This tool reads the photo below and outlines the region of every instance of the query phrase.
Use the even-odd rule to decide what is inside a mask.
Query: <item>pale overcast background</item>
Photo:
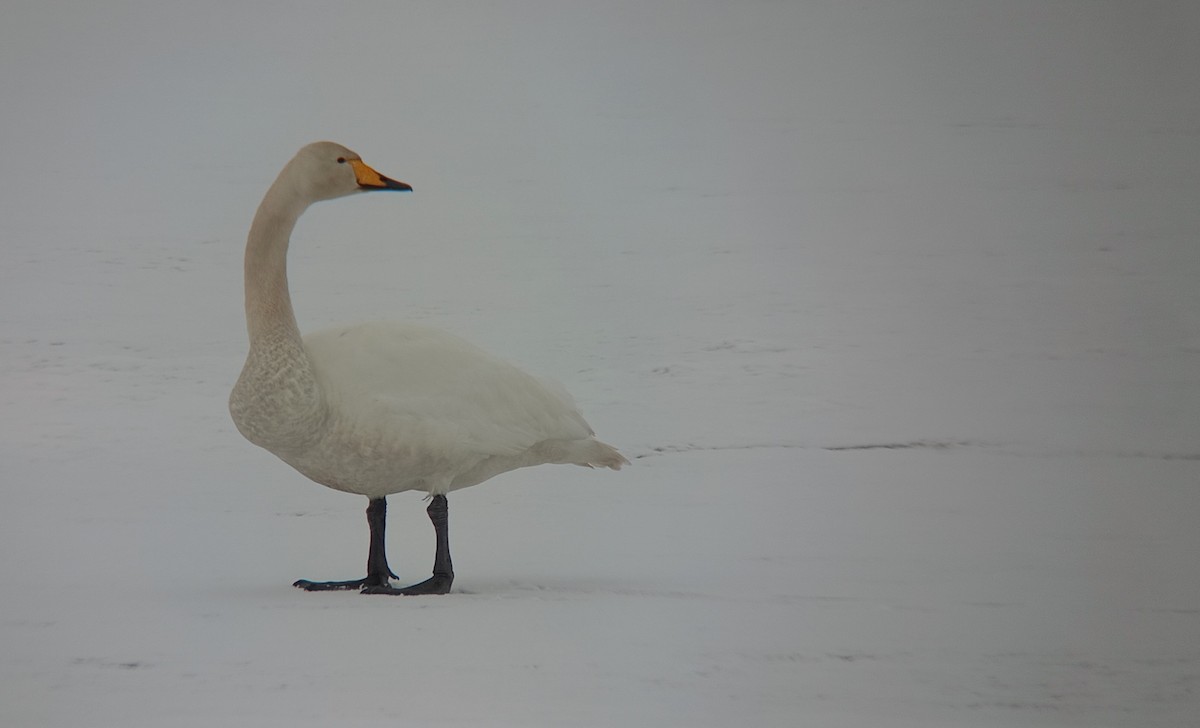
[[[0,722],[7,726],[416,725],[477,726],[1189,726],[1200,711],[1200,5],[1190,2],[916,0],[821,2],[7,2],[0,28],[0,580]],[[318,204],[301,221],[291,247],[291,285],[301,328],[401,317],[449,329],[569,387],[600,436],[634,460],[621,474],[552,467],[513,473],[450,497],[458,581],[449,597],[400,599],[297,592],[293,579],[357,577],[367,546],[362,500],[314,485],[239,437],[224,407],[246,349],[241,306],[241,247],[260,196],[297,147],[320,138],[341,142],[416,191]],[[418,496],[392,497],[390,552],[403,582],[424,578],[434,542]]]

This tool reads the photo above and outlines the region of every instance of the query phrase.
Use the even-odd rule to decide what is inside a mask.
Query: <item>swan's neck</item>
[[[319,436],[326,408],[312,363],[304,349],[288,291],[286,260],[290,234],[308,202],[293,192],[282,174],[265,196],[252,222],[245,253],[245,306],[250,345],[246,363],[231,396],[230,407],[237,427],[248,439],[282,456],[290,452],[301,452]]]
[[[265,196],[256,213],[248,237],[244,261],[245,305],[247,324],[251,347],[269,340],[289,339],[299,344],[300,336],[289,294],[287,275],[287,258],[290,236],[299,217],[308,206],[290,194],[282,180],[277,180]]]

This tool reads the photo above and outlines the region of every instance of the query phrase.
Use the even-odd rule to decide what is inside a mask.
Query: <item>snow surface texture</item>
[[[1200,719],[1200,37],[1197,3],[1075,1],[444,3],[43,3],[15,0],[0,23],[0,123],[6,148],[0,186],[0,429],[0,724],[7,726],[1195,726]],[[598,433],[634,460],[621,474],[555,466],[511,473],[450,498],[456,593],[412,599],[298,592],[291,580],[360,577],[366,553],[365,501],[313,485],[237,436],[224,407],[246,349],[241,306],[241,246],[256,204],[280,167],[302,144],[327,137],[352,146],[380,171],[415,185],[413,196],[365,196],[312,208],[293,239],[291,283],[302,329],[397,317],[444,327],[569,387]],[[395,496],[391,509],[391,563],[408,583],[428,574],[434,542],[418,496]]]

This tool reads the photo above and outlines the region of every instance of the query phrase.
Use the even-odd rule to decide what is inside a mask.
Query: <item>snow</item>
[[[1200,9],[1178,2],[854,2],[448,3],[72,4],[9,3],[0,30],[0,126],[7,144],[0,186],[0,580],[0,723],[6,726],[415,725],[462,726],[1193,726],[1200,712],[1200,139]],[[316,486],[238,437],[224,406],[246,348],[241,306],[241,245],[256,204],[279,168],[302,143],[337,139],[416,192],[323,203],[303,217],[292,247],[291,284],[302,329],[399,317],[443,327],[569,387],[600,436],[634,460],[619,474],[553,466],[511,473],[450,497],[455,593],[405,599],[297,591],[292,580],[359,577],[366,554],[365,501]],[[391,498],[388,552],[404,583],[425,578],[434,538],[418,495]]]

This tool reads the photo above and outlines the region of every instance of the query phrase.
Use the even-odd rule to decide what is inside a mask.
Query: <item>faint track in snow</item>
[[[818,450],[835,452],[875,450],[895,450],[918,449],[946,450],[951,448],[982,447],[984,443],[969,441],[945,440],[916,440],[912,441],[871,443],[839,445],[809,445],[797,443],[759,443],[716,445],[701,445],[693,444],[660,446],[654,447],[648,452],[634,455],[634,460],[665,455],[704,451],[716,451],[770,449],[789,449]]]
[[[984,444],[967,440],[958,441],[944,440],[917,440],[904,442],[874,443],[850,445],[830,446],[821,447],[823,450],[836,452],[870,450],[896,450],[923,449],[944,450],[953,448],[974,447],[980,447]]]
[[[1032,445],[1006,444],[969,440],[918,439],[918,440],[830,445],[819,445],[795,443],[758,443],[705,445],[693,444],[654,446],[649,451],[634,454],[631,459],[636,460],[668,455],[698,452],[773,449],[784,449],[850,453],[869,451],[931,450],[938,451],[971,449],[988,451],[996,454],[1027,457],[1106,457],[1110,458],[1200,462],[1200,453],[1195,452],[1106,449],[1089,450],[1074,448],[1037,447]]]

